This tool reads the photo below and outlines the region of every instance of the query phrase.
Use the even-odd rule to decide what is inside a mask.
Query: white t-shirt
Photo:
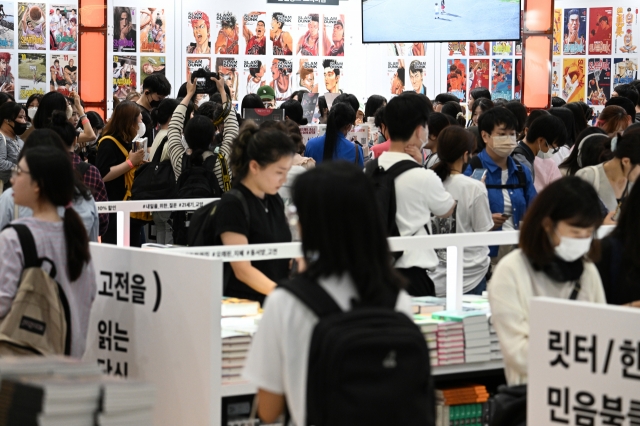
[[[513,230],[515,229],[512,212],[512,205],[511,200],[508,189],[503,189],[502,192],[504,200],[504,207],[503,214],[511,215],[505,222],[502,227],[503,230]],[[506,185],[509,177],[509,173],[508,169],[502,169],[502,185]]]
[[[571,147],[570,149],[567,145],[563,145],[565,146],[560,147],[558,151],[552,157],[558,166],[569,156],[571,152]]]
[[[448,218],[432,218],[432,229],[434,234],[486,232],[493,228],[493,222],[489,204],[486,186],[481,182],[460,174],[455,174],[446,179],[444,183],[445,190],[450,193],[457,202],[455,214]],[[464,275],[463,280],[464,292],[468,292],[475,288],[485,276],[490,265],[489,250],[488,246],[464,248]],[[435,285],[437,297],[442,297],[446,296],[446,249],[436,249],[440,261],[435,272],[429,274]]]
[[[422,168],[414,168],[400,175],[395,181],[396,203],[396,222],[401,236],[427,235],[424,225],[430,226],[431,213],[437,216],[446,214],[453,206],[455,202],[452,196],[446,192],[441,180],[433,171]],[[395,263],[395,268],[404,268],[419,267],[425,269],[434,269],[439,262],[434,249],[407,250]],[[407,153],[389,152],[384,152],[378,159],[379,166],[386,170],[399,161],[408,160],[416,161]]]
[[[317,317],[311,310],[288,291],[277,288],[266,300],[264,314],[250,349],[243,374],[244,378],[259,388],[275,394],[285,395],[293,423],[299,426],[305,424],[306,414],[306,392],[309,351],[313,330],[318,321]],[[321,279],[320,284],[343,310],[350,310],[350,301],[358,295],[356,288],[349,277]],[[401,291],[396,304],[396,310],[412,318],[411,299],[407,292]]]

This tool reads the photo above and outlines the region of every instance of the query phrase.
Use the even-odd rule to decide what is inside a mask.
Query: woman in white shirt
[[[487,190],[483,182],[463,175],[463,169],[468,162],[474,146],[474,136],[462,127],[456,126],[444,128],[438,137],[438,154],[441,161],[431,169],[442,179],[445,190],[458,202],[454,214],[447,218],[432,217],[432,234],[466,233],[471,232],[489,232],[494,226],[490,209]],[[464,248],[464,273],[463,284],[465,293],[480,294],[486,289],[486,275],[490,265],[489,250],[488,246]],[[436,296],[441,297],[446,296],[446,264],[447,258],[445,249],[436,249],[439,261],[435,271],[429,274],[435,284]]]
[[[391,267],[390,253],[383,230],[382,220],[378,212],[372,184],[359,168],[345,162],[327,162],[300,175],[293,185],[293,202],[297,206],[304,256],[309,268],[303,276],[316,282],[332,297],[342,310],[350,310],[352,301],[356,300],[363,305],[383,306],[387,295],[398,294],[395,309],[411,317],[411,301],[409,295],[399,287],[406,281]],[[259,388],[258,414],[264,422],[271,423],[283,412],[286,401],[293,423],[299,426],[306,425],[307,374],[311,337],[318,318],[311,310],[288,291],[276,288],[268,297],[264,313],[250,350],[243,376]],[[353,211],[362,212],[357,216],[344,214]]]
[[[495,270],[488,288],[493,323],[496,329],[504,358],[506,379],[509,385],[527,384],[529,322],[529,313],[531,298],[538,296],[552,297],[598,303],[606,303],[602,283],[597,269],[588,256],[593,244],[593,238],[602,220],[597,194],[591,185],[576,177],[566,177],[552,183],[538,195],[528,210],[521,228],[519,249],[504,257]]]

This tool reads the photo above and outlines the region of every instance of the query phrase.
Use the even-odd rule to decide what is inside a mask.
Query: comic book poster
[[[138,40],[137,36],[136,13],[136,9],[128,7],[114,7],[114,24],[113,47],[113,52],[136,52]]]
[[[624,84],[629,84],[634,80],[638,78],[638,57],[630,58],[614,58],[614,78],[613,85],[614,89],[617,85]]]
[[[586,30],[587,26],[586,17],[586,8],[579,8],[575,9],[564,9],[564,28],[563,51],[564,55],[582,55],[586,54]]]
[[[77,51],[78,24],[78,18],[77,10],[75,5],[57,5],[55,4],[50,6],[48,19],[49,31],[49,42],[50,50],[67,51]]]
[[[14,2],[5,3],[2,9],[4,13],[4,17],[0,21],[0,49],[14,49],[14,26],[15,22],[14,11]]]
[[[344,81],[344,61],[333,59],[325,59],[322,63],[322,67],[324,75],[324,93],[339,94],[344,89],[343,85]]]
[[[242,34],[246,42],[245,53],[247,55],[266,55],[266,22],[267,24],[266,12],[252,12],[243,15],[242,30]]]
[[[552,61],[552,74],[551,85],[552,97],[561,97],[562,83],[562,78],[561,80],[562,72],[562,66],[561,59],[557,58]]]
[[[637,36],[638,14],[638,8],[633,9],[630,7],[616,7],[615,48],[615,53],[626,54],[638,52],[638,44],[636,40],[634,43],[634,35]]]
[[[307,119],[307,123],[313,123],[315,117],[316,122],[319,117],[319,113],[316,119],[315,116],[318,110],[317,106],[319,95],[318,93],[304,93],[301,104],[303,109],[303,117]]]
[[[275,12],[271,14],[269,34],[269,38],[272,44],[271,54],[280,56],[285,55],[292,55],[294,47],[292,30],[293,26],[293,16],[279,12]]]
[[[320,15],[318,14],[297,15],[297,31],[296,35],[298,38],[294,50],[296,54],[306,56],[320,56]]]
[[[387,46],[387,52],[388,56],[397,57],[399,57],[406,56],[407,48],[408,44],[410,43],[404,44],[406,43],[388,43]]]
[[[511,100],[513,97],[513,59],[492,59],[492,70],[491,91],[492,99],[500,99]]]
[[[466,56],[467,50],[467,43],[463,42],[449,42],[448,44],[449,56]]]
[[[489,78],[490,72],[489,65],[490,59],[469,59],[469,91],[479,87],[489,88]]]
[[[587,65],[588,75],[587,98],[588,105],[595,106],[604,106],[610,98],[611,80],[611,58],[589,58]]]
[[[482,42],[469,42],[469,56],[491,56],[491,42],[484,41]]]
[[[187,78],[190,78],[191,74],[196,71],[202,68],[207,71],[211,71],[211,57],[186,57],[186,74]],[[209,94],[195,94],[195,101],[198,105],[209,100]],[[196,84],[199,86],[204,86],[204,81],[196,80]],[[144,77],[144,70],[143,75]]]
[[[323,51],[325,56],[344,56],[345,35],[344,31],[345,15],[341,14],[342,15],[323,15],[323,27],[322,31],[323,43]]]
[[[554,9],[553,34],[553,56],[557,56],[561,55],[562,51],[562,32],[563,14],[562,9]]]
[[[147,77],[151,75],[158,74],[165,75],[166,60],[166,56],[140,56],[140,84],[142,84]]]
[[[78,63],[77,54],[50,54],[49,69],[50,80],[49,83],[49,91],[56,91],[63,94],[65,96],[69,96],[71,92],[78,90]]]
[[[506,42],[502,41],[500,42],[492,42],[492,50],[493,56],[513,56],[513,42]]]
[[[211,54],[211,18],[213,17],[213,13],[200,10],[187,11],[187,19],[188,25],[184,25],[183,40],[190,40],[189,44],[186,47],[186,54]]]
[[[427,62],[417,59],[415,59],[410,62],[409,67],[409,78],[411,85],[411,90],[421,94],[427,95],[427,91],[426,87],[424,83],[424,79],[426,76]]]
[[[246,94],[256,93],[261,86],[268,84],[266,73],[267,64],[264,59],[251,59],[247,60],[244,60],[243,75],[243,81],[246,85]]]
[[[516,59],[515,62],[514,88],[514,100],[522,100],[522,95],[523,85],[522,87],[523,79],[523,74],[522,70],[523,68],[523,59]]]
[[[297,83],[297,90],[307,90],[312,93],[318,93],[318,67],[319,63],[317,58],[304,58],[299,60],[299,67],[296,75]]]
[[[561,97],[568,103],[574,102],[585,101],[585,83],[586,78],[585,71],[585,58],[564,58],[563,61],[562,89],[562,93]]]
[[[30,96],[34,94],[44,94],[46,90],[46,54],[20,53],[18,56],[18,83],[19,93],[18,98],[25,101]]]
[[[235,15],[230,12],[223,12],[221,13],[216,13],[216,26],[217,34],[214,46],[214,54],[239,54],[239,24]]]
[[[238,71],[238,59],[231,57],[218,57],[216,60],[216,67],[215,72],[219,74],[220,77],[224,79],[225,85],[229,88],[232,101],[237,101],[238,99],[239,72]]]
[[[612,54],[612,38],[613,16],[613,9],[610,7],[605,7],[601,8],[589,8],[589,47],[588,51],[589,55],[593,55]]]
[[[467,68],[467,59],[447,59],[447,92],[456,96],[462,102],[466,102],[467,86],[466,72]]]
[[[515,55],[518,56],[522,56],[523,46],[524,35],[523,34],[524,12],[525,11],[521,11],[520,16],[520,21],[521,25],[520,30],[520,40],[516,41],[515,42]]]
[[[166,44],[166,20],[164,10],[165,9],[149,7],[140,9],[140,53],[165,53]]]
[[[411,44],[407,44],[407,56],[415,56],[422,57],[426,56],[427,48],[427,43],[409,43]]]
[[[15,82],[13,72],[12,70],[16,68],[12,62],[16,60],[10,52],[0,52],[0,92],[8,93],[15,97]]]
[[[125,100],[129,93],[137,91],[137,58],[134,56],[113,55],[113,92],[116,97],[121,100]]]
[[[19,21],[18,44],[18,49],[33,50],[46,50],[46,19],[45,15],[46,5],[43,3],[18,3],[18,17]]]
[[[390,82],[390,95],[397,95],[401,94],[404,90],[405,82],[405,74],[404,61],[401,59],[396,59],[387,62],[387,77]]]

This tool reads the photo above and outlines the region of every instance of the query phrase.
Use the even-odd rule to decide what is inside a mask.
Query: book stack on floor
[[[482,362],[486,362],[491,360],[491,344],[487,314],[483,311],[471,310],[469,311],[445,311],[434,313],[433,318],[452,322],[461,325],[463,337],[463,350],[464,358],[463,362],[467,363]]]
[[[436,390],[436,426],[482,426],[482,418],[486,403],[489,397],[486,387],[482,385],[469,385],[459,387]]]
[[[503,360],[503,355],[500,346],[499,341],[496,330],[492,323],[491,319],[491,315],[489,313],[488,319],[490,335],[490,354],[491,360]]]
[[[253,335],[257,329],[257,324],[259,321],[260,303],[242,299],[224,298],[222,304],[222,317],[221,321],[222,333],[222,377],[223,383],[236,383],[242,381],[241,375],[251,343]]]

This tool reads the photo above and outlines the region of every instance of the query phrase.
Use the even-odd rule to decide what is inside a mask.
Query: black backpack
[[[174,170],[170,158],[164,161],[160,161],[164,147],[168,139],[166,135],[156,150],[153,158],[151,162],[143,164],[136,170],[133,185],[131,191],[131,200],[150,200],[173,199],[177,197],[177,188]]]
[[[516,165],[517,170],[518,184],[514,184],[496,185],[486,184],[487,189],[526,189],[526,176],[521,163],[514,158],[512,158]],[[469,164],[473,170],[480,168],[484,168],[481,159],[477,156],[473,156]]]
[[[352,310],[344,312],[320,285],[302,275],[280,286],[295,296],[318,316],[319,320],[313,331],[308,359],[306,413],[305,425],[326,426],[348,426],[357,425],[380,426],[398,425],[409,426],[433,426],[435,422],[435,397],[431,373],[428,346],[419,328],[403,313],[395,311],[397,295],[389,292],[385,307],[354,305]]]
[[[187,241],[189,246],[210,246],[215,245],[215,215],[218,206],[221,200],[216,200],[200,208],[194,212],[190,219],[190,225],[188,229],[188,237]],[[238,198],[241,201],[246,218],[250,223],[250,215],[247,202],[242,192],[236,189],[232,189],[224,193]]]

